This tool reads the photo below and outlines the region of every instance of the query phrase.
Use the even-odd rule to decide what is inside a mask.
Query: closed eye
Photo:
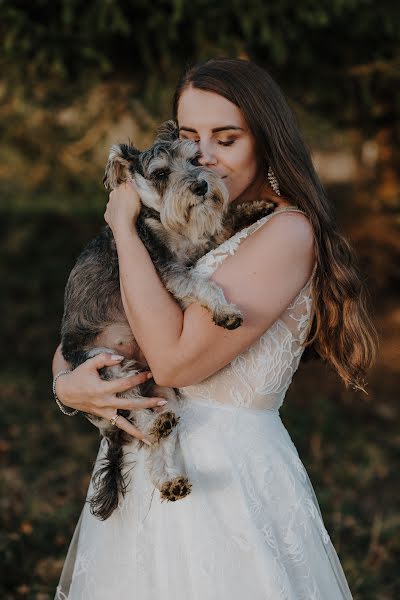
[[[222,146],[231,146],[234,142],[234,140],[230,140],[232,141],[225,141],[227,142],[219,141],[218,140],[218,144]]]

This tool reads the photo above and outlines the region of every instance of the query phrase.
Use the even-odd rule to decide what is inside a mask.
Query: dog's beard
[[[194,182],[192,173],[188,176],[173,173],[169,176],[169,180],[163,192],[159,190],[147,179],[139,174],[134,175],[135,182],[143,204],[159,213],[161,223],[165,229],[183,236],[194,242],[202,238],[215,235],[221,231],[224,217],[228,206],[228,191],[222,180],[218,176],[208,172],[201,172],[197,174],[197,181],[207,181],[208,189],[204,195],[199,196],[190,191],[190,187]]]
[[[223,218],[228,206],[228,191],[220,179],[207,177],[208,189],[204,196],[194,195],[188,188],[188,182],[178,178],[170,182],[168,189],[164,195],[160,213],[161,222],[165,228],[182,235],[194,241],[201,238],[215,235],[222,230]]]

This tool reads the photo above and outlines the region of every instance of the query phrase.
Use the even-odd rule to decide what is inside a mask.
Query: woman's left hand
[[[140,198],[135,186],[132,182],[126,182],[121,184],[109,193],[109,199],[104,216],[106,222],[112,230],[114,234],[122,228],[131,228],[135,225],[141,209],[141,205]]]

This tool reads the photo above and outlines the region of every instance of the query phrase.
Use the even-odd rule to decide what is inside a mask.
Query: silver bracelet
[[[72,416],[76,415],[79,411],[80,410],[75,409],[71,412],[67,411],[66,407],[63,405],[57,395],[55,387],[56,385],[57,380],[60,376],[65,375],[71,373],[71,371],[69,370],[64,370],[56,374],[53,380],[52,389],[54,397],[55,400],[59,408],[63,413],[64,414],[68,416]]]

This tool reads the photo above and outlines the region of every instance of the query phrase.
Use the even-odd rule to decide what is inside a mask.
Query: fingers
[[[133,437],[142,441],[150,446],[152,445],[150,441],[143,432],[138,429],[133,425],[126,419],[121,415],[119,415],[117,420],[115,426],[123,430],[127,433]],[[115,411],[108,411],[108,420],[115,416]]]
[[[130,190],[133,189],[137,192],[137,189],[134,180],[130,177],[118,184],[117,188]],[[115,190],[112,190],[109,194],[110,199],[114,193],[115,196]]]
[[[151,408],[160,407],[160,409],[167,404],[167,400],[159,397],[148,398],[126,399],[117,397],[107,400],[107,406],[115,409],[134,410],[138,410],[147,408]]]
[[[112,380],[105,382],[105,388],[109,393],[113,394],[126,391],[132,388],[145,382],[152,377],[152,374],[148,372],[145,372],[137,374],[131,376]]]
[[[122,197],[128,195],[129,198],[136,197],[138,201],[140,201],[140,197],[135,183],[132,179],[128,179],[120,183],[112,190],[110,191],[109,196],[109,202],[107,205],[107,209],[114,198],[118,200]]]
[[[104,367],[116,365],[123,360],[123,356],[103,352],[88,360],[78,368],[88,365],[89,371],[95,373],[98,381],[95,393],[85,410],[87,412],[104,417],[104,410],[112,410],[111,419],[116,409],[131,410],[152,409],[157,407],[161,409],[168,402],[164,399],[159,397],[145,397],[127,398],[117,397],[116,394],[125,392],[147,381],[152,378],[152,374],[148,371],[140,373],[127,377],[106,381],[98,379],[98,370]]]
[[[104,382],[104,388],[107,392],[112,394],[126,391],[137,385],[139,385],[145,382],[153,376],[148,370],[131,376],[112,380],[110,381]],[[106,366],[114,366],[121,362],[126,357],[116,354],[111,354],[103,352],[87,360],[84,364],[88,365],[89,369],[97,371]]]
[[[98,370],[106,366],[113,366],[117,364],[123,360],[125,357],[117,354],[106,353],[108,352],[103,352],[89,359],[84,363],[88,366],[93,370]]]

